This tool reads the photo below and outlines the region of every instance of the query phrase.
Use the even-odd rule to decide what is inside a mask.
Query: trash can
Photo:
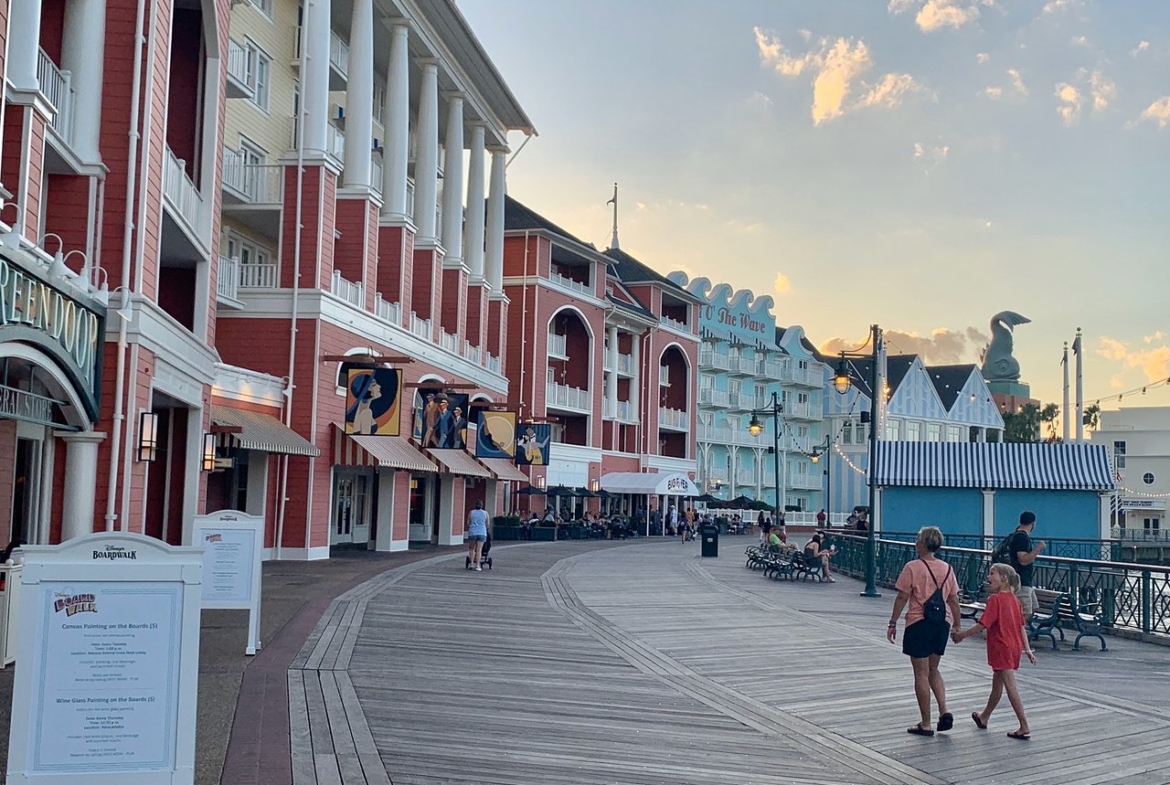
[[[719,527],[712,524],[706,524],[701,527],[701,557],[718,557]]]

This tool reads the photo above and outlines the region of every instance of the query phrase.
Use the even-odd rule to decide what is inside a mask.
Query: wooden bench
[[[990,584],[985,581],[974,595],[964,593],[960,600],[961,617],[978,621],[977,618],[986,608],[987,601],[991,593]]]
[[[1078,651],[1081,639],[1085,637],[1095,637],[1100,641],[1101,651],[1107,651],[1107,645],[1102,633],[1102,613],[1098,603],[1080,603],[1075,606],[1069,593],[1035,588],[1036,602],[1032,617],[1028,621],[1029,635],[1032,640],[1036,640],[1043,635],[1052,639],[1053,649],[1058,649],[1057,634],[1062,643],[1065,639],[1065,629],[1078,634],[1073,642],[1073,649]]]

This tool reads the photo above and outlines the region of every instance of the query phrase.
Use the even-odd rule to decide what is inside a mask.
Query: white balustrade
[[[334,125],[328,124],[326,127],[326,151],[339,160],[344,160],[345,140],[344,133]]]
[[[677,430],[689,430],[689,412],[678,410],[667,407],[660,407],[659,412],[659,425]]]
[[[773,442],[770,436],[764,433],[758,436],[753,436],[745,429],[733,429],[726,426],[716,426],[700,423],[698,427],[698,440],[710,443],[755,447],[771,447]]]
[[[445,350],[454,354],[457,354],[459,350],[459,340],[457,335],[450,334],[440,328],[440,338],[439,345]]]
[[[725,407],[729,406],[729,396],[728,391],[711,388],[700,389],[700,403],[709,405]]]
[[[709,484],[714,483],[725,485],[729,483],[729,470],[726,468],[712,468],[707,470],[707,481]]]
[[[330,37],[329,57],[331,66],[337,69],[340,74],[347,77],[348,73],[349,46],[337,33],[331,30]]]
[[[789,417],[804,419],[810,419],[810,413],[811,411],[809,402],[789,401],[785,406],[785,415]]]
[[[489,354],[488,353],[486,365],[489,371],[498,374],[502,373],[502,363],[500,357]]]
[[[633,362],[632,355],[618,353],[618,373],[628,376],[633,376]]]
[[[754,358],[749,359],[749,358],[740,357],[738,361],[738,369],[741,374],[751,376],[755,376],[757,371],[756,362]]]
[[[227,68],[228,76],[233,79],[239,84],[249,90],[253,90],[254,86],[249,67],[248,56],[248,50],[242,45],[229,37],[228,44],[228,59]]]
[[[221,181],[223,186],[231,195],[248,204],[281,204],[283,195],[283,165],[248,164],[246,153],[225,147],[223,151]]]
[[[580,282],[559,274],[555,271],[550,273],[550,280],[554,283],[558,285],[583,294],[593,296],[593,289],[589,284]]]
[[[208,208],[199,191],[185,170],[185,162],[177,157],[168,145],[165,149],[164,172],[164,196],[173,211],[175,220],[185,223],[195,237],[205,245],[207,232],[210,225]]]
[[[476,365],[480,365],[482,362],[482,353],[480,348],[472,345],[469,341],[464,341],[464,356],[471,362]]]
[[[548,337],[548,344],[547,351],[550,356],[558,358],[567,359],[567,336],[549,332]]]
[[[664,325],[685,333],[689,333],[690,329],[686,323],[672,318],[668,316],[663,316],[662,321]]]
[[[741,392],[738,396],[736,403],[740,409],[747,410],[751,410],[758,407],[756,405],[756,400],[753,394]]]
[[[271,263],[264,263],[262,264],[241,264],[239,268],[239,288],[261,288],[265,289],[278,288],[277,264]]]
[[[74,100],[74,91],[71,84],[71,72],[60,70],[43,49],[38,49],[37,72],[40,90],[50,102],[56,111],[50,125],[65,142],[72,145],[74,121],[73,112]]]
[[[631,405],[631,401],[617,401],[615,408],[615,416],[617,420],[624,422],[635,422],[636,418]]]
[[[731,364],[730,357],[726,354],[709,350],[700,352],[700,366],[706,368],[714,368],[724,370],[730,370]]]
[[[375,300],[375,307],[374,312],[377,317],[396,325],[401,325],[401,304],[397,302],[389,302],[384,300],[381,293],[376,293]]]
[[[419,318],[416,312],[412,312],[410,322],[410,332],[429,341],[433,340],[432,321],[428,319]]]
[[[560,384],[553,382],[548,382],[546,390],[547,399],[546,405],[585,411],[592,411],[592,396],[590,391]]]
[[[218,259],[217,276],[217,293],[218,297],[234,300],[238,299],[239,277],[239,264],[237,258],[220,255]]]
[[[359,308],[364,308],[364,287],[362,283],[358,282],[352,282],[342,277],[340,271],[334,270],[332,280],[331,293],[347,302]]]
[[[745,469],[738,469],[736,472],[736,484],[739,486],[755,486],[757,481],[755,468],[747,468]]]

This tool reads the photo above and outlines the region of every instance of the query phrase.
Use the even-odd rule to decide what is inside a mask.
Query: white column
[[[65,477],[61,481],[64,492],[62,512],[62,541],[92,533],[93,529],[97,480],[98,446],[106,437],[106,433],[89,431],[67,434],[60,437],[66,445]]]
[[[465,249],[463,257],[465,263],[470,269],[472,283],[483,282],[484,271],[485,190],[484,162],[485,152],[485,127],[481,124],[472,125],[467,192],[467,207],[465,227]]]
[[[486,279],[493,293],[502,293],[502,279],[504,235],[504,203],[506,191],[505,169],[507,152],[506,148],[492,148],[491,153],[491,164],[486,233],[487,237],[486,258]]]
[[[983,515],[982,532],[985,538],[993,538],[995,533],[994,528],[995,519],[994,512],[994,505],[995,491],[992,489],[983,489],[982,494],[982,511]]]
[[[642,336],[633,334],[631,349],[631,371],[632,377],[630,383],[630,406],[632,416],[640,421],[641,417],[639,406],[639,395],[641,382],[640,345]]]
[[[415,168],[414,221],[417,230],[416,246],[436,243],[437,170],[438,166],[438,63],[433,60],[425,60],[421,62],[422,70],[418,116],[418,126]]]
[[[34,91],[38,89],[37,62],[40,36],[41,0],[18,0],[9,4],[9,25],[7,41],[6,78],[15,89]]]
[[[408,45],[409,29],[404,25],[395,25],[391,31],[391,40],[387,78],[387,91],[382,120],[387,137],[384,149],[384,164],[382,190],[383,206],[381,212],[383,217],[399,220],[407,220],[407,186],[409,147],[409,93],[408,72],[409,66]]]
[[[376,531],[374,541],[374,550],[384,552],[395,551],[392,534],[395,482],[396,472],[387,467],[379,470],[377,476],[378,488],[376,516]]]
[[[454,510],[454,475],[442,474],[439,477],[440,486],[439,501],[439,524],[438,545],[443,546],[461,545],[463,541],[461,523],[455,519]]]
[[[611,369],[605,380],[605,412],[611,416],[616,415],[617,405],[618,387],[617,383],[618,377],[617,369],[618,365],[618,331],[616,326],[610,325],[607,330],[608,340],[607,354],[609,360],[608,364]]]
[[[304,123],[302,148],[307,151],[325,153],[329,103],[329,55],[331,24],[331,0],[308,0],[305,8],[302,47],[301,99],[303,103]]]
[[[463,94],[453,93],[448,98],[447,126],[445,132],[445,150],[443,206],[442,245],[446,251],[444,262],[444,267],[460,267],[463,263],[463,208],[464,190],[463,167],[464,134],[463,125]]]
[[[72,0],[65,5],[62,47],[62,68],[71,72],[71,83],[74,90],[73,101],[74,130],[72,146],[83,162],[96,162],[100,160],[99,141],[105,47],[105,26],[106,0]]]
[[[372,0],[353,0],[350,34],[346,92],[346,133],[347,137],[344,155],[343,185],[349,187],[370,187],[374,80],[374,47],[373,36],[374,22]]]

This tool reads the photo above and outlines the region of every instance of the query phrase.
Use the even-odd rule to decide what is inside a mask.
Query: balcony
[[[665,387],[670,387],[670,381],[669,366],[659,366],[659,385]]]
[[[373,152],[371,156],[371,169],[370,182],[371,188],[374,192],[380,195],[382,193],[384,164],[383,166],[383,156],[377,152]]]
[[[764,408],[757,406],[757,402],[754,396],[750,393],[741,393],[737,396],[736,401],[737,407],[740,409],[749,411],[756,408]]]
[[[457,335],[450,334],[440,328],[439,340],[439,344],[442,349],[453,354],[459,354],[460,343]]]
[[[248,164],[246,152],[225,147],[223,151],[222,168],[222,184],[225,194],[224,205],[225,209],[236,204],[259,205],[272,205],[279,208],[282,201],[283,165]]]
[[[199,190],[186,172],[184,161],[178,158],[168,145],[165,149],[164,164],[164,203],[169,209],[166,216],[184,237],[171,240],[164,226],[162,257],[172,261],[187,261],[198,262],[206,259],[208,254],[210,227],[209,208]]]
[[[594,296],[593,288],[589,284],[580,282],[559,274],[555,271],[550,273],[550,281],[556,285],[590,297]]]
[[[433,341],[433,328],[431,320],[418,317],[417,313],[412,311],[409,328],[411,333],[428,341]]]
[[[568,360],[567,347],[567,336],[549,332],[548,337],[547,351],[550,358]]]
[[[787,480],[787,487],[808,490],[818,490],[822,488],[822,477],[818,474],[812,474],[793,472],[789,472]]]
[[[729,395],[727,391],[710,388],[705,388],[700,390],[700,394],[699,401],[701,405],[705,405],[716,406],[726,408],[729,406]]]
[[[74,117],[73,110],[75,94],[71,82],[71,72],[60,70],[43,49],[38,49],[37,73],[40,90],[56,111],[49,125],[66,145],[73,146]]]
[[[715,485],[725,485],[729,484],[729,470],[726,468],[712,468],[707,470],[706,475],[706,480],[709,489]]]
[[[661,407],[659,410],[659,415],[658,419],[660,428],[665,428],[680,431],[689,431],[690,417],[688,412],[674,409],[667,407]]]
[[[705,368],[713,368],[723,370],[730,370],[731,366],[731,358],[727,354],[718,352],[705,350],[700,353],[700,367]]]
[[[748,376],[756,376],[757,372],[757,361],[753,358],[748,358],[740,357],[737,366],[739,373]]]
[[[633,377],[633,365],[632,356],[628,354],[617,354],[617,373],[624,376]],[[614,371],[609,351],[607,350],[604,355],[605,359],[604,370],[608,372]]]
[[[218,259],[216,292],[217,296],[217,303],[231,307],[241,307],[238,297],[239,279],[239,264],[238,259],[220,255]]]
[[[630,401],[617,401],[615,409],[615,418],[619,421],[625,423],[637,423],[637,414]]]
[[[687,324],[667,316],[663,316],[661,319],[663,326],[665,326],[684,333],[690,334],[691,330]]]
[[[793,365],[785,366],[781,377],[783,381],[806,386],[818,388],[823,387],[824,383],[823,365],[817,364],[808,368],[802,369]]]
[[[397,326],[401,326],[401,319],[402,315],[401,304],[397,302],[390,302],[383,300],[381,293],[376,293],[374,306],[374,311],[376,316],[381,319]]]
[[[330,66],[329,91],[334,92],[345,91],[347,82],[349,50],[348,44],[335,32],[330,29],[329,61]],[[291,65],[298,70],[300,66],[302,29],[299,25],[295,30],[294,58]]]
[[[756,472],[754,468],[748,468],[746,469],[738,469],[736,472],[736,484],[739,486],[756,486],[757,482]]]
[[[770,436],[763,434],[759,436],[753,436],[745,429],[733,429],[726,426],[715,426],[699,423],[698,428],[698,440],[711,443],[761,448],[772,446],[772,440]]]
[[[482,365],[482,352],[480,347],[474,346],[468,341],[465,341],[463,348],[463,356],[476,365]]]
[[[326,127],[326,152],[331,155],[339,161],[344,161],[345,139],[344,133],[335,125],[329,124]]]
[[[775,361],[757,360],[755,376],[778,380],[783,379],[784,367],[783,363]]]
[[[552,382],[548,382],[546,386],[546,407],[552,407],[586,413],[593,412],[592,395],[589,391]]]
[[[229,37],[228,46],[226,93],[227,98],[237,98],[252,99],[254,92],[254,85],[251,78],[249,66],[248,49]]]
[[[813,419],[817,420],[821,419],[819,415],[814,416],[811,406],[809,402],[794,402],[790,401],[785,403],[785,409],[784,413],[786,417],[797,419],[803,419],[808,420]]]
[[[278,288],[278,269],[276,264],[272,263],[262,264],[243,264],[239,266],[239,281],[238,285],[240,289],[271,289]]]
[[[500,357],[489,354],[487,356],[486,366],[491,373],[502,374],[502,362]]]
[[[364,309],[364,285],[359,282],[352,282],[342,277],[340,271],[334,270],[331,285],[331,293],[355,307]]]

